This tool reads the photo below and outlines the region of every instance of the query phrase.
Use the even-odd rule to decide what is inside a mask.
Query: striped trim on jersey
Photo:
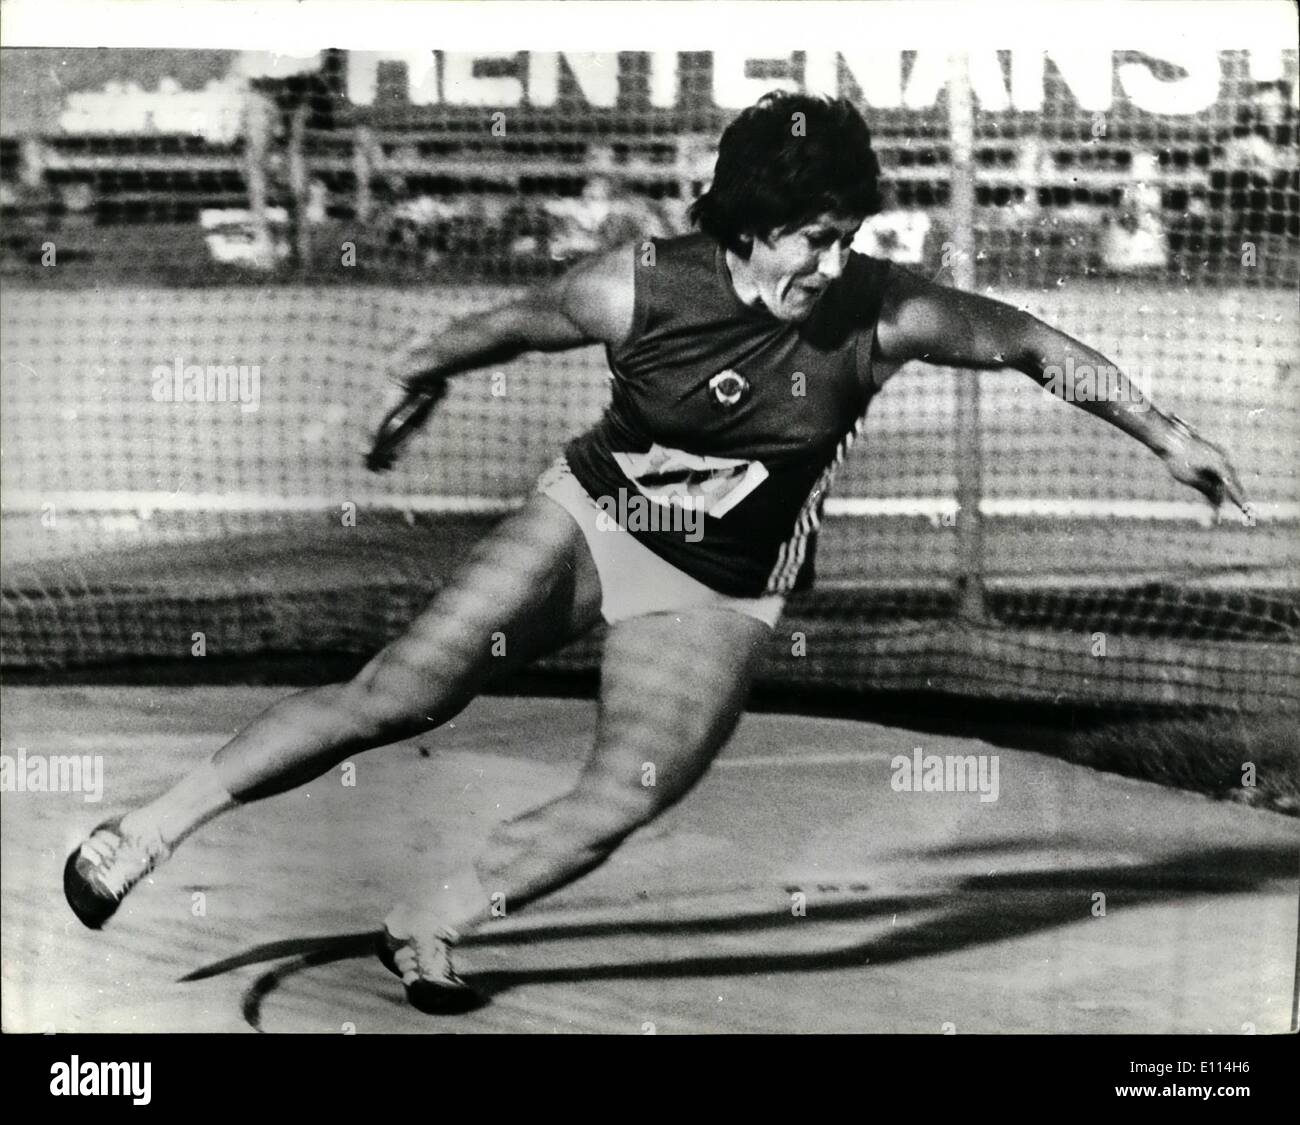
[[[811,535],[820,527],[822,505],[837,472],[857,438],[866,426],[866,413],[859,417],[852,429],[841,438],[834,455],[817,479],[796,518],[792,535],[779,549],[775,565],[769,576],[764,594],[786,594],[792,590],[804,563]]]

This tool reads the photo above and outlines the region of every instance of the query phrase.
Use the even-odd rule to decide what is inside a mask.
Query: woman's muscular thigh
[[[360,672],[350,689],[360,707],[390,716],[408,716],[419,727],[440,723],[465,704],[492,676],[520,666],[586,631],[598,620],[601,593],[598,575],[578,527],[564,510],[545,497],[535,497],[523,510],[505,520],[479,542],[448,583],[401,637],[390,644]]]
[[[766,625],[742,614],[722,609],[694,609],[677,614],[657,614],[622,621],[610,630],[603,657],[596,742],[579,788],[632,789],[633,803],[652,816],[688,792],[730,736],[743,711],[755,666],[770,632]]]

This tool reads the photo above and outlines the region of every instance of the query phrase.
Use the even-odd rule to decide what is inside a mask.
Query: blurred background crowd
[[[594,110],[583,106],[572,77],[554,109],[410,105],[400,64],[380,73],[380,98],[365,108],[348,103],[347,51],[324,52],[314,66],[287,74],[242,75],[232,52],[112,52],[118,68],[124,55],[149,55],[142,80],[96,75],[96,52],[7,52],[8,102],[39,106],[47,71],[82,68],[87,86],[47,112],[8,113],[0,149],[1,268],[11,272],[41,265],[41,246],[53,236],[65,249],[62,265],[94,262],[97,270],[148,268],[203,280],[241,273],[329,278],[350,242],[356,267],[451,281],[467,276],[506,279],[543,274],[604,245],[688,230],[688,204],[708,183],[717,135],[729,114],[709,104],[708,89],[685,64],[677,108]],[[975,156],[979,268],[993,283],[1029,258],[1041,275],[1173,273],[1214,283],[1220,260],[1255,246],[1265,276],[1288,281],[1300,236],[1300,170],[1294,76],[1253,78],[1241,52],[1225,52],[1223,96],[1210,112],[1164,118],[1118,102],[1113,113],[1086,113],[1054,71],[1047,70],[1047,102],[1040,113],[976,112]],[[941,258],[952,169],[942,96],[934,107],[867,109],[890,187],[888,209],[864,227],[857,249],[920,265]],[[166,226],[167,260],[148,254]],[[707,54],[693,64],[707,78]]]

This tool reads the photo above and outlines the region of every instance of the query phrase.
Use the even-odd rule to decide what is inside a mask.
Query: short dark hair
[[[824,213],[866,217],[882,210],[880,170],[866,122],[850,101],[776,90],[763,96],[756,104],[742,111],[722,133],[712,186],[691,205],[690,217],[704,232],[741,257],[748,257],[751,248],[742,238],[743,234],[766,238],[773,232],[796,228]]]

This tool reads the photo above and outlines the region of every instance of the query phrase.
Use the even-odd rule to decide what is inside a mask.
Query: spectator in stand
[[[1229,234],[1300,237],[1300,164],[1297,159],[1297,113],[1289,80],[1255,83],[1251,99],[1240,107],[1236,126],[1214,148],[1210,174],[1210,208],[1217,210],[1226,206],[1231,216]]]
[[[1243,244],[1270,238],[1300,239],[1300,163],[1297,159],[1297,114],[1291,81],[1255,82],[1249,100],[1239,108],[1235,126],[1221,131],[1209,144],[1207,182],[1188,199],[1179,237],[1187,249],[1212,259],[1244,253]],[[1269,263],[1282,263],[1295,255],[1268,254]]]
[[[556,260],[566,260],[629,242],[635,242],[655,237],[670,237],[682,232],[667,208],[661,202],[632,191],[623,180],[607,171],[613,164],[612,152],[599,151],[593,155],[593,171],[589,177],[580,197],[551,200],[544,206],[552,221],[549,243],[550,256]]]

